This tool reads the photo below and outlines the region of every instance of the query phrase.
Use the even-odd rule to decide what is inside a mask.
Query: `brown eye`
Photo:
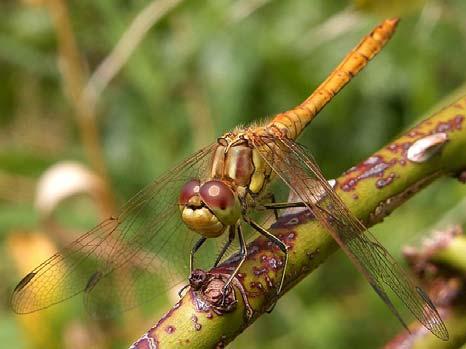
[[[199,192],[200,184],[199,180],[197,180],[193,179],[184,184],[180,192],[179,200],[178,201],[180,205],[184,205],[188,202],[191,197],[198,194]]]
[[[228,209],[235,206],[236,202],[235,197],[230,187],[221,181],[216,180],[212,180],[202,185],[199,191],[202,201],[210,208],[214,210],[223,210]]]

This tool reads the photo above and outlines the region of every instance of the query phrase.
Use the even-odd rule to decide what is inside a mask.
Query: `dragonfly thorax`
[[[217,179],[231,181],[238,192],[248,193],[254,196],[260,194],[264,189],[270,176],[271,170],[258,152],[252,145],[247,132],[242,132],[238,133],[228,133],[219,139],[216,147],[214,153],[211,176]]]

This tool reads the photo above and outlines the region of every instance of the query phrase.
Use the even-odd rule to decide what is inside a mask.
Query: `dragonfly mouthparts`
[[[204,205],[204,204],[201,199],[198,195],[195,195],[190,198],[186,205],[186,207],[193,209],[197,209],[203,207]]]

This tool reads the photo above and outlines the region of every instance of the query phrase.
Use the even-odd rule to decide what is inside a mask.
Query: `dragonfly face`
[[[228,182],[213,179],[201,184],[198,180],[192,180],[186,183],[183,187],[180,194],[179,203],[182,215],[182,219],[189,228],[208,238],[217,237],[221,235],[228,226],[236,224],[240,217],[240,204],[237,196],[232,189]]]
[[[211,172],[211,178],[203,182],[198,179],[190,180],[182,187],[179,198],[179,204],[183,222],[192,230],[208,238],[217,237],[224,233],[227,227],[236,225],[241,217],[242,206],[247,200],[247,195],[256,196],[262,192],[269,178],[271,171],[257,152],[251,145],[246,132],[238,132],[236,133],[228,133],[218,139],[218,145],[214,148]]]

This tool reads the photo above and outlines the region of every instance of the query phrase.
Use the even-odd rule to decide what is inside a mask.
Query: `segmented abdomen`
[[[384,46],[394,33],[398,19],[388,19],[377,26],[369,35],[365,36],[357,46],[351,51],[328,77],[303,103],[291,110],[279,114],[275,116],[268,126],[275,126],[281,129],[286,129],[287,136],[292,139],[296,139],[306,126],[335,95],[357,74],[364,68],[367,64]]]

